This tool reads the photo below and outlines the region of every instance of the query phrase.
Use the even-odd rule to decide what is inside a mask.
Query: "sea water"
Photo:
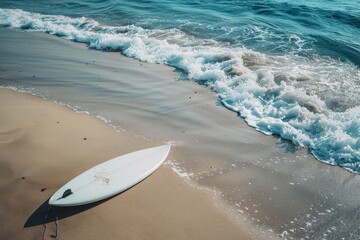
[[[270,0],[254,1],[232,0],[228,1],[200,0],[196,1],[162,0],[157,1],[145,0],[124,1],[120,0],[108,0],[16,1],[2,0],[0,4],[0,24],[4,26],[44,32],[87,44],[89,48],[110,51],[117,51],[129,57],[143,61],[168,65],[175,67],[182,77],[211,87],[221,100],[223,105],[239,114],[251,126],[268,135],[277,135],[309,150],[318,160],[334,165],[338,165],[355,173],[360,173],[360,0],[312,1],[308,0],[296,1]]]

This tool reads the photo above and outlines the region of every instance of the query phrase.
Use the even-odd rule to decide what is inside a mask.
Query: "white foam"
[[[177,174],[178,176],[187,180],[190,180],[193,175],[193,174],[186,171],[184,170],[186,169],[181,168],[177,162],[173,161],[167,161],[165,164],[171,165],[170,166],[173,172]]]
[[[330,164],[339,165],[351,171],[360,173],[360,105],[360,87],[358,83],[360,79],[360,70],[355,66],[325,56],[318,56],[302,57],[292,53],[282,56],[270,56],[239,47],[231,47],[210,39],[197,39],[184,33],[177,29],[144,29],[133,25],[125,26],[104,26],[92,19],[83,17],[79,18],[32,13],[17,9],[0,9],[0,24],[7,26],[39,31],[50,33],[68,39],[85,43],[91,48],[106,50],[119,51],[126,55],[143,61],[171,65],[184,72],[189,79],[209,85],[218,93],[224,105],[228,108],[239,113],[249,125],[266,134],[276,134],[296,144],[307,148],[319,159]],[[300,37],[294,35],[290,39],[301,48],[304,44]]]

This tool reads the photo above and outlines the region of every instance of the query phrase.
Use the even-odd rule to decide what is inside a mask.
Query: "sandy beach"
[[[3,196],[0,201],[1,222],[0,239],[41,239],[44,229],[41,223],[47,223],[46,239],[55,234],[55,226],[53,212],[48,213],[50,220],[44,220],[47,209],[46,201],[63,184],[83,171],[99,163],[125,153],[161,144],[161,142],[139,140],[134,137],[116,132],[100,120],[84,114],[76,113],[66,107],[47,102],[38,98],[10,90],[0,89],[0,110],[1,114],[0,125],[1,140],[0,145],[1,180],[0,191]],[[111,199],[85,207],[75,207],[68,209],[56,208],[56,213],[59,219],[59,239],[221,239],[246,239],[250,237],[228,219],[226,215],[216,208],[211,198],[199,190],[187,184],[165,164],[154,174],[137,186]]]
[[[3,196],[0,201],[0,239],[40,239],[44,229],[39,218],[43,203],[65,182],[90,167],[116,156],[136,150],[172,141],[173,147],[166,163],[144,182],[120,195],[98,205],[56,213],[65,217],[59,221],[61,239],[274,239],[283,237],[289,239],[358,239],[360,219],[358,215],[360,193],[358,189],[360,177],[342,169],[319,162],[305,150],[272,136],[266,136],[250,127],[235,113],[224,108],[211,90],[194,82],[178,80],[179,72],[172,68],[156,64],[150,64],[123,57],[119,53],[88,50],[86,46],[43,33],[0,28],[0,80],[1,86],[28,92],[46,98],[48,102],[39,98],[5,89],[0,91],[0,147],[1,181],[0,192]],[[108,125],[99,119],[50,102],[55,101],[109,120]],[[47,224],[46,237],[55,233],[54,221]]]

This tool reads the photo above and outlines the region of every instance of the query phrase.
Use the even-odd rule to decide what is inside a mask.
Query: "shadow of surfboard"
[[[40,206],[35,210],[27,220],[24,225],[24,228],[27,228],[41,225],[49,223],[54,222],[58,220],[64,219],[80,213],[86,211],[99,205],[111,199],[116,196],[114,196],[97,202],[79,206],[69,207],[58,207],[50,206],[48,203],[48,199]]]
[[[152,175],[152,174],[147,177],[126,190],[108,198],[92,203],[84,205],[77,206],[71,207],[60,207],[50,206],[48,203],[50,198],[45,201],[42,205],[37,208],[27,220],[24,225],[24,228],[27,228],[41,225],[49,223],[54,222],[58,220],[64,219],[88,210],[108,201],[115,197],[116,197],[128,191],[136,186]]]

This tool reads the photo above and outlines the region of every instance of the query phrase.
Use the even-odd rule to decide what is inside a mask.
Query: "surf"
[[[126,56],[147,62],[169,65],[174,67],[180,72],[183,79],[189,79],[208,86],[216,93],[227,108],[237,112],[251,126],[268,135],[277,135],[309,150],[319,160],[332,165],[338,165],[355,173],[360,173],[360,127],[358,121],[360,117],[360,88],[358,84],[360,77],[360,69],[350,62],[320,54],[303,54],[308,42],[296,35],[290,35],[291,46],[296,45],[299,51],[278,52],[274,54],[264,53],[235,44],[231,44],[211,38],[201,38],[190,34],[177,28],[146,28],[135,25],[108,25],[87,17],[70,17],[62,15],[49,15],[29,12],[18,9],[0,9],[0,22],[3,26],[19,28],[31,31],[41,31],[74,41],[87,44],[89,48],[105,51],[117,51]],[[260,27],[254,30],[266,34]]]

